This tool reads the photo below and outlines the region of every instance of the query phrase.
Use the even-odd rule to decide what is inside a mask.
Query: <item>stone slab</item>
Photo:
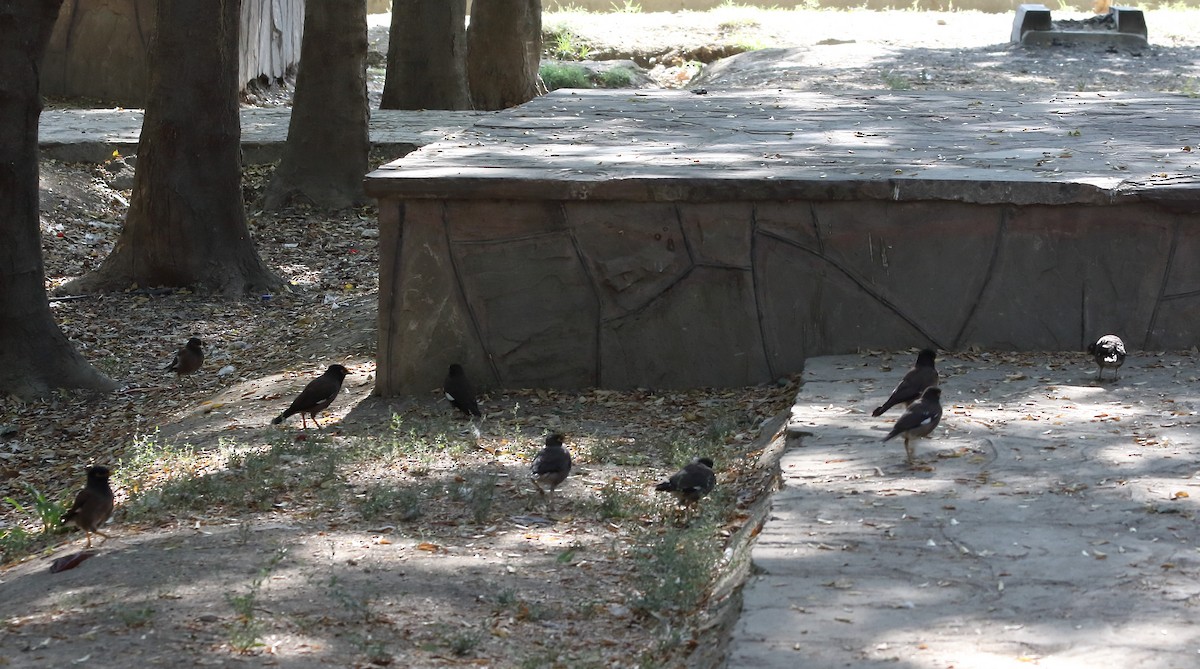
[[[50,109],[42,112],[39,127],[39,140],[42,156],[64,162],[103,162],[111,158],[114,150],[126,155],[136,153],[144,112],[140,109],[113,108],[109,109]],[[370,132],[372,147],[400,157],[428,144],[438,141],[460,130],[486,114],[472,111],[425,111],[371,110]],[[245,107],[241,109],[243,157],[244,164],[258,164],[276,161],[281,157],[290,119],[290,108]]]
[[[791,432],[803,435],[781,460],[784,483],[751,556],[759,572],[746,586],[743,612],[734,633],[728,667],[819,669],[898,666],[914,669],[956,667],[1136,667],[1150,669],[1195,667],[1200,656],[1200,628],[1194,614],[1200,591],[1200,535],[1194,522],[1200,499],[1200,432],[1197,355],[1134,352],[1115,382],[1096,382],[1094,362],[1084,353],[950,354],[938,360],[944,394],[942,425],[917,447],[918,468],[906,468],[902,444],[880,442],[900,410],[872,419],[869,412],[885,398],[915,356],[867,354],[809,358],[789,424]]]

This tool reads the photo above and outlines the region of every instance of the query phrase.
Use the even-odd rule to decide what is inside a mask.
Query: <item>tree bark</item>
[[[541,0],[474,0],[468,32],[468,72],[471,97],[475,108],[481,110],[497,110],[519,105],[536,97],[541,45]]]
[[[466,0],[396,0],[393,4],[386,73],[380,108],[413,110],[426,109],[465,110],[471,108],[466,69],[467,40],[466,29]]]
[[[160,0],[156,18],[157,31],[152,44],[150,91],[140,139],[131,206],[113,251],[96,271],[67,284],[61,292],[91,292],[151,286],[190,287],[231,296],[273,291],[284,285],[263,263],[250,238],[241,194],[240,121],[238,112],[237,51],[239,4],[238,0]]]
[[[78,388],[110,390],[116,385],[84,360],[54,322],[47,298],[40,240],[39,205],[38,121],[42,107],[39,90],[39,66],[62,0],[0,0],[0,240],[0,352],[0,395],[31,397],[44,394],[53,388]]]
[[[274,209],[294,203],[305,203],[327,208],[343,208],[367,202],[362,182],[368,170],[369,138],[369,107],[366,84],[367,27],[365,1],[344,3],[338,0],[308,0],[306,6],[304,36],[287,141],[281,162],[264,194],[264,207]]]

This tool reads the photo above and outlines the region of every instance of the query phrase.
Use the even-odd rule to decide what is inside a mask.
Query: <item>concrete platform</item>
[[[1095,382],[1095,365],[1085,353],[1068,353],[948,355],[939,360],[944,412],[942,426],[917,446],[918,468],[906,468],[902,443],[880,441],[901,411],[897,408],[877,419],[869,414],[888,394],[915,356],[846,355],[810,359],[792,415],[790,428],[804,434],[782,459],[784,483],[752,554],[760,574],[750,577],[728,667],[830,669],[887,666],[917,669],[1025,667],[1183,669],[1200,663],[1200,626],[1194,612],[1200,597],[1200,536],[1194,520],[1200,501],[1200,429],[1196,355],[1136,353],[1121,370],[1119,382]]]
[[[116,149],[124,155],[136,153],[143,117],[142,109],[52,109],[43,111],[40,118],[39,140],[42,156],[64,162],[105,162]],[[371,110],[370,134],[373,147],[400,158],[422,146],[438,141],[485,116],[485,112]],[[243,164],[258,164],[272,162],[281,158],[283,145],[287,137],[291,108],[241,108],[243,156]]]
[[[1200,337],[1200,273],[1192,260],[1200,248],[1200,151],[1193,146],[1200,99],[1154,94],[840,93],[750,90],[699,95],[688,92],[560,91],[499,114],[367,175],[367,191],[380,199],[382,263],[379,390],[386,395],[419,392],[440,382],[447,362],[460,361],[483,385],[517,387],[686,387],[754,384],[800,370],[808,357],[871,348],[918,346],[1051,350],[1080,348],[1098,329],[1127,332],[1131,347],[1190,348]]]

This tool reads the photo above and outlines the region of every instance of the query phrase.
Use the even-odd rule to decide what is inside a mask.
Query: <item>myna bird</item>
[[[1126,355],[1126,350],[1123,341],[1116,335],[1109,334],[1101,337],[1095,342],[1089,345],[1087,350],[1093,357],[1098,366],[1098,373],[1097,380],[1101,379],[1105,368],[1114,368],[1114,380],[1116,376],[1116,370],[1123,365]]]
[[[185,345],[176,352],[172,361],[163,371],[173,371],[180,377],[196,371],[202,366],[204,360],[203,343],[199,338],[191,337]]]
[[[716,483],[716,476],[713,470],[714,461],[706,457],[698,457],[674,474],[667,480],[660,483],[655,487],[656,491],[671,492],[682,503],[686,505],[694,504],[712,491]]]
[[[339,364],[333,364],[320,376],[309,382],[286,410],[272,421],[273,424],[279,424],[293,414],[301,413],[303,428],[307,428],[305,414],[311,417],[319,429],[322,429],[317,419],[317,414],[327,408],[337,396],[348,373],[348,369]]]
[[[474,388],[466,376],[462,366],[456,363],[449,366],[448,372],[443,384],[443,390],[446,398],[455,407],[468,416],[482,417],[476,400]]]
[[[926,388],[938,385],[939,377],[935,365],[936,352],[930,349],[925,349],[919,352],[915,364],[904,376],[885,403],[873,410],[872,417],[878,417],[897,404],[902,403],[907,406],[918,399]]]
[[[87,480],[84,488],[77,493],[71,507],[62,517],[62,523],[71,522],[84,531],[87,539],[87,547],[91,548],[91,534],[98,534],[107,540],[108,536],[99,530],[112,513],[114,505],[114,495],[109,483],[110,471],[107,467],[95,465],[86,468]]]
[[[939,423],[942,413],[940,402],[941,388],[934,386],[924,390],[918,400],[910,405],[896,422],[892,430],[883,440],[885,442],[898,435],[903,435],[905,446],[907,463],[911,465],[914,460],[914,449],[913,440],[929,435]]]
[[[548,487],[551,503],[554,490],[567,479],[571,469],[572,463],[570,454],[563,446],[564,435],[555,433],[546,437],[545,446],[535,457],[531,465],[530,476],[540,495],[547,495],[542,486]]]

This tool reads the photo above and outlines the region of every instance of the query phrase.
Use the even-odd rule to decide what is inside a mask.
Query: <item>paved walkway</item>
[[[1127,362],[1117,383],[1095,383],[1094,365],[1085,353],[953,356],[941,361],[944,415],[941,428],[917,446],[918,468],[905,468],[902,442],[879,443],[901,411],[869,417],[910,364],[910,357],[842,356],[809,359],[789,427],[804,434],[782,458],[784,484],[752,555],[761,572],[746,585],[744,611],[732,640],[730,667],[825,669],[835,667],[963,668],[1024,667],[1182,669],[1200,666],[1200,549],[1194,515],[1200,501],[1197,356],[1141,354]]]
[[[65,162],[104,162],[117,150],[124,154],[136,153],[143,115],[142,109],[72,109],[43,111],[40,120],[39,141],[43,156]],[[468,126],[489,112],[459,111],[406,111],[371,110],[370,131],[373,147],[391,152],[400,157],[420,147],[440,140]],[[243,159],[246,164],[266,163],[279,159],[287,134],[291,108],[241,108]]]

